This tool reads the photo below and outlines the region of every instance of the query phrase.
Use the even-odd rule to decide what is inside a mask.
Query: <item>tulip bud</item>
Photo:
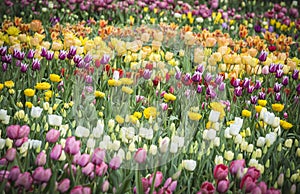
[[[290,168],[288,168],[285,175],[286,175],[287,179],[288,178],[291,176],[290,173]]]
[[[296,192],[297,187],[296,186],[294,183],[291,187],[290,192],[290,194],[295,194]]]
[[[265,167],[268,168],[269,168],[270,164],[270,160],[268,159],[266,162]]]

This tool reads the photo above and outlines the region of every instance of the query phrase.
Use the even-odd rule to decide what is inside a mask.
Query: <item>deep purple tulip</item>
[[[251,104],[256,104],[258,100],[258,97],[256,96],[251,96],[250,99]]]
[[[255,24],[254,29],[256,33],[260,33],[261,31],[261,26],[260,25],[256,25]]]
[[[247,93],[251,94],[251,92],[252,94],[255,88],[254,86],[249,86],[247,89]]]
[[[258,58],[261,62],[262,62],[266,61],[268,54],[268,52],[267,52],[263,50],[262,50]]]
[[[60,52],[58,58],[61,60],[65,60],[67,56],[67,51],[63,50],[60,50]]]
[[[75,55],[73,59],[74,63],[77,64],[81,61],[82,61],[82,57],[78,55]]]
[[[266,98],[266,94],[263,92],[259,92],[258,98],[261,99],[265,99]]]
[[[13,57],[19,60],[23,60],[25,57],[25,52],[23,52],[17,49],[14,49],[13,53]]]
[[[40,70],[41,65],[39,60],[37,59],[33,59],[32,66],[32,70],[35,71],[36,70]]]
[[[240,84],[240,79],[234,79],[231,83],[234,88],[235,86],[235,88],[239,86]]]
[[[68,58],[71,59],[76,55],[77,48],[75,46],[71,46],[67,55]]]
[[[108,54],[104,54],[100,61],[100,64],[104,65],[108,64],[110,60],[110,56]]]
[[[275,100],[277,101],[281,101],[281,93],[275,93]]]
[[[8,64],[7,63],[3,63],[2,66],[2,71],[5,72],[6,72],[8,68]]]
[[[20,71],[23,73],[26,73],[28,68],[28,64],[25,63],[21,63]]]
[[[42,57],[46,57],[47,55],[47,49],[43,47],[41,50],[41,52],[40,56]]]
[[[204,66],[201,64],[197,66],[196,71],[197,71],[201,73],[203,73],[204,69]]]
[[[274,92],[278,93],[278,91],[279,93],[282,87],[282,84],[281,83],[277,83],[277,81],[274,85]]]
[[[7,53],[7,46],[1,46],[0,49],[0,55],[3,56]]]
[[[191,79],[192,79],[193,82],[200,82],[202,74],[200,72],[196,71],[193,75]]]
[[[298,80],[299,78],[299,70],[295,69],[294,70],[292,76],[292,77],[294,80]]]
[[[299,83],[296,88],[296,90],[298,93],[299,95],[300,91],[300,83]]]
[[[243,82],[243,86],[244,88],[248,88],[250,84],[250,79],[249,78],[245,78],[245,80]]]
[[[151,77],[152,71],[148,69],[145,69],[143,73],[143,77],[145,80],[149,80]]]
[[[90,54],[88,54],[83,58],[85,59],[83,59],[85,63],[87,63],[91,62],[93,58],[92,57]]]
[[[272,63],[271,63],[269,67],[269,72],[272,73],[276,72],[276,64]]]
[[[33,59],[36,52],[34,49],[30,49],[27,54],[27,58],[29,59]]]
[[[243,88],[239,86],[234,89],[234,94],[239,97],[240,95],[241,97]]]
[[[287,86],[289,82],[289,77],[288,76],[284,76],[282,80],[282,85]]]
[[[5,55],[1,57],[2,62],[11,63],[12,61],[12,55],[8,54]]]
[[[280,69],[276,71],[276,76],[275,74],[276,78],[281,78],[283,75],[283,71],[284,70]]]
[[[178,80],[182,79],[181,78],[181,71],[179,70],[177,71],[176,71],[175,75],[175,79]]]
[[[274,9],[277,13],[278,12],[280,11],[282,7],[277,3],[275,4],[274,5]]]
[[[274,66],[276,66],[276,71],[280,70],[278,69],[283,69],[284,65],[280,63]]]

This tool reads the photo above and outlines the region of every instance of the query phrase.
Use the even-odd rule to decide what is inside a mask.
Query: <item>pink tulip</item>
[[[260,189],[262,193],[266,193],[267,191],[267,184],[264,182],[262,181],[257,184],[257,185]]]
[[[226,179],[226,178],[228,174],[228,168],[227,166],[223,164],[218,164],[220,165],[215,166],[213,173],[215,179],[219,181],[219,180],[223,180]]]
[[[139,163],[143,163],[145,162],[147,157],[147,153],[145,149],[141,148],[139,148],[136,152],[134,156],[134,160],[138,163],[141,164]]]
[[[56,144],[52,149],[50,154],[50,158],[54,160],[58,160],[60,157],[62,153],[62,146],[60,144]]]
[[[219,182],[218,180],[217,187],[217,191],[220,193],[226,193],[228,191],[230,182],[229,180],[220,180]]]
[[[60,131],[56,130],[57,129],[52,129],[48,131],[46,135],[46,141],[50,143],[56,143],[58,140],[60,135]]]
[[[80,150],[80,143],[81,143],[78,139],[77,142],[74,136],[70,136],[72,137],[68,137],[66,141],[65,148],[64,146],[64,151],[69,154],[73,155],[77,154]]]
[[[70,187],[70,180],[67,178],[66,178],[62,180],[58,183],[57,189],[59,192],[64,193],[68,191]]]
[[[96,165],[96,167],[95,171],[96,175],[101,177],[102,176],[107,172],[108,166],[105,162],[103,162],[99,165]]]
[[[24,172],[24,173],[19,175],[15,183],[15,186],[18,187],[22,187],[26,190],[29,190],[30,189],[32,185],[33,179],[30,174],[29,172]]]
[[[247,193],[252,191],[256,186],[256,182],[255,184],[256,181],[251,175],[247,174],[244,176],[243,177],[240,184],[240,189],[241,189]]]
[[[159,171],[157,172],[156,173],[154,184],[155,189],[156,188],[160,186],[162,182],[163,178],[163,176],[162,172]],[[152,174],[149,179],[149,183],[151,186],[152,183],[152,179],[153,181],[154,174]]]
[[[24,138],[17,139],[14,144],[16,147],[21,147],[23,144],[24,143],[28,141],[28,137],[22,137]]]
[[[51,169],[50,168],[46,169],[45,169],[42,167],[37,167],[33,173],[32,176],[34,180],[38,183],[42,183],[47,182],[49,181],[52,175]]]
[[[80,185],[76,186],[70,191],[70,194],[90,194],[91,192],[91,188],[88,187],[84,187]]]
[[[0,158],[0,166],[5,166],[9,163],[8,162],[6,158]]]
[[[6,132],[6,133],[9,138],[14,140],[23,138],[28,136],[30,131],[30,130],[29,126],[25,125],[22,126],[18,125],[11,125],[7,127]]]
[[[16,181],[17,180],[19,175],[20,175],[20,170],[18,166],[13,166],[10,170],[8,177],[8,180],[12,182]]]
[[[215,192],[215,188],[212,183],[211,183],[207,181],[206,181],[204,182],[203,182],[201,186],[200,193],[210,194],[214,194]]]
[[[83,169],[82,167],[82,173],[87,176],[90,176],[94,170],[95,166],[93,163],[89,162]]]
[[[78,165],[82,167],[85,167],[88,163],[90,159],[90,155],[88,154],[82,154],[79,158],[77,162]]]
[[[9,148],[6,153],[5,158],[6,158],[8,162],[10,162],[14,161],[14,160],[16,156],[16,152],[17,152],[15,148]]]
[[[176,187],[177,187],[177,183],[179,182],[176,181],[172,181],[172,183],[168,186],[168,190],[172,192],[175,191]]]
[[[260,171],[254,167],[249,167],[247,171],[246,175],[249,175],[256,180],[260,177]]]
[[[281,194],[281,191],[279,189],[271,188],[267,190],[266,194]]]
[[[102,192],[104,192],[104,193],[108,191],[109,187],[109,183],[108,180],[105,180],[102,185]]]
[[[99,165],[100,164],[104,161],[105,157],[105,150],[104,150],[100,148],[96,148],[93,153],[92,157],[92,161],[95,165]]]
[[[241,160],[235,160],[230,163],[230,165],[229,169],[230,173],[234,176],[238,176],[241,175],[245,166],[245,160],[243,159]]]
[[[66,170],[67,174],[70,175],[70,168],[67,162],[64,166],[64,170]],[[75,165],[72,164],[71,167],[73,174],[76,175],[76,173],[77,169]]]
[[[1,170],[0,173],[0,180],[1,184],[5,179],[8,179],[10,172],[6,170]]]
[[[37,166],[44,166],[46,163],[47,158],[46,160],[47,154],[46,156],[45,151],[44,153],[43,151],[39,153],[36,158],[35,163]]]
[[[119,168],[121,164],[121,160],[119,156],[116,156],[112,158],[109,164],[109,167],[114,170],[118,169]]]

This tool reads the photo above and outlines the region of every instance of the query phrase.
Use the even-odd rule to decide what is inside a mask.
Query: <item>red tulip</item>
[[[215,188],[212,183],[211,183],[207,181],[203,182],[205,183],[202,183],[200,191],[200,193],[210,194],[214,194],[215,192]]]
[[[219,180],[223,180],[226,179],[226,178],[228,174],[228,168],[227,166],[223,164],[218,164],[220,165],[215,166],[213,174],[215,179],[219,181]]]

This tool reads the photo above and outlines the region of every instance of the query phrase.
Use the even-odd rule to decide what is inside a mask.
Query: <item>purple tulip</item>
[[[41,65],[39,60],[37,59],[33,59],[32,66],[32,70],[35,71],[36,70],[40,70]]]
[[[100,61],[100,64],[104,65],[109,63],[110,59],[110,56],[108,54],[104,54]]]
[[[259,94],[258,98],[261,99],[265,99],[266,98],[266,94],[263,92],[259,92]]]
[[[230,183],[230,181],[225,179],[225,180],[218,181],[216,190],[220,193],[226,193],[228,191]]]
[[[223,76],[221,75],[217,75],[215,79],[215,83],[219,85],[223,82]]]
[[[0,166],[7,166],[8,164],[8,162],[6,158],[0,158]],[[0,180],[1,182],[1,178]],[[1,176],[1,175],[0,174],[0,176]]]
[[[281,83],[277,83],[277,81],[274,85],[274,92],[278,93],[278,91],[279,93],[283,85]]]
[[[35,165],[40,166],[44,166],[46,164],[47,156],[45,152],[43,151],[41,151],[37,156],[35,161]]]
[[[256,80],[256,82],[254,86],[255,89],[257,90],[261,88],[262,84],[260,80]]]
[[[7,53],[7,46],[1,46],[0,49],[0,55],[3,56]]]
[[[198,84],[197,89],[197,93],[202,93],[202,86]]]
[[[258,58],[261,62],[262,62],[266,61],[268,54],[268,52],[267,52],[263,50],[262,50]]]
[[[24,137],[24,138],[17,139],[14,144],[16,147],[19,147],[23,145],[23,143],[27,142],[28,141],[28,137]]]
[[[75,55],[73,59],[74,63],[77,64],[82,61],[82,57],[79,55]]]
[[[251,96],[250,99],[251,104],[256,104],[258,100],[258,97],[256,96]]]
[[[25,52],[23,52],[17,49],[14,49],[13,53],[13,57],[19,60],[23,60],[25,57]]]
[[[284,70],[280,69],[276,71],[276,76],[275,74],[276,78],[281,78],[283,75],[283,71]]]
[[[191,79],[192,79],[193,82],[200,82],[202,74],[200,72],[196,71],[193,75]]]
[[[54,56],[54,52],[52,51],[47,51],[46,58],[46,60],[51,61],[52,60]]]
[[[41,52],[40,56],[42,57],[46,57],[47,55],[47,49],[43,47],[41,50]]]
[[[119,168],[121,164],[121,160],[119,156],[117,156],[113,157],[110,161],[109,166],[112,170],[115,170]]]
[[[151,77],[152,71],[148,69],[145,69],[143,73],[143,77],[145,80],[149,80]]]
[[[46,169],[45,169],[42,167],[37,167],[34,171],[32,175],[33,178],[35,182],[40,183],[45,183],[49,181],[52,175],[51,169],[50,168]]]
[[[237,176],[241,175],[244,169],[245,165],[246,164],[244,159],[240,160],[235,160],[230,163],[229,172],[230,170],[231,175],[236,176]]]
[[[257,185],[260,189],[262,194],[263,193],[267,193],[267,184],[263,181],[259,182]]]
[[[218,90],[220,91],[224,91],[226,86],[226,83],[223,82],[219,85]]]
[[[292,77],[294,80],[298,80],[299,78],[299,70],[295,69],[294,70],[292,76]]]
[[[209,73],[207,73],[204,78],[204,79],[206,82],[210,82],[212,79],[212,75]]]
[[[104,150],[100,148],[96,148],[93,153],[92,158],[92,160],[91,160],[95,165],[99,165],[100,164],[104,161],[105,157],[105,150]]]
[[[288,76],[284,76],[282,81],[282,85],[285,86],[287,86],[289,82],[289,77]]]
[[[243,86],[244,88],[248,88],[250,85],[250,79],[249,78],[245,78],[245,80],[243,82]]]
[[[19,175],[15,183],[15,186],[18,187],[22,187],[26,190],[29,190],[30,189],[32,185],[33,179],[30,174],[29,172],[24,172],[24,173]]]
[[[17,166],[13,166],[10,170],[8,177],[8,180],[12,182],[14,182],[18,179],[18,175],[19,176],[21,172],[19,167]]]
[[[243,88],[239,86],[234,89],[234,94],[239,97],[240,95],[241,97]]]
[[[272,73],[276,72],[276,64],[272,63],[271,63],[269,67],[269,72]]]
[[[60,131],[55,129],[52,129],[48,131],[46,135],[46,141],[50,143],[56,143],[58,140],[60,135]]]
[[[9,54],[7,54],[1,57],[2,62],[11,63],[12,61],[12,56]]]
[[[201,64],[197,66],[196,71],[202,73],[203,73],[204,69],[204,66]]]
[[[251,92],[252,94],[255,88],[254,86],[248,86],[247,91],[247,93],[251,94]]]
[[[181,71],[179,70],[177,71],[176,71],[175,75],[175,79],[178,80],[182,79],[181,78]]]
[[[93,163],[89,162],[90,163],[86,164],[86,166],[82,168],[82,173],[87,176],[91,176],[93,174],[95,166]]]
[[[296,8],[290,8],[289,12],[292,17],[297,18],[298,18],[299,14],[298,9]]]
[[[17,152],[15,148],[9,148],[6,153],[5,158],[6,158],[8,162],[10,162],[14,161],[14,160],[16,156],[16,154]]]
[[[56,144],[52,149],[50,154],[50,158],[54,160],[58,160],[60,157],[62,153],[62,146],[60,144]]]
[[[27,58],[29,59],[33,59],[36,52],[34,49],[30,49],[27,54]]]
[[[261,26],[260,25],[256,25],[255,24],[254,29],[256,33],[260,33],[261,31]]]
[[[67,178],[66,178],[62,180],[58,183],[57,189],[59,192],[64,193],[68,191],[70,187],[70,180]]]
[[[90,159],[90,155],[88,154],[82,154],[79,158],[77,162],[78,165],[82,167],[84,167],[89,163]]]
[[[77,142],[74,136],[70,136],[72,137],[68,137],[66,140],[66,144],[64,148],[64,151],[69,154],[73,155],[77,154],[80,150],[80,146],[81,142],[78,140]]]
[[[234,79],[231,83],[234,88],[235,86],[235,88],[239,86],[240,84],[240,79]]]
[[[2,72],[6,72],[8,68],[8,64],[7,63],[3,63],[2,66]]]
[[[70,191],[70,194],[91,194],[91,188],[89,187],[84,187],[80,185],[76,186]]]
[[[298,93],[299,95],[300,91],[300,83],[299,83],[296,88],[296,90]]]
[[[58,58],[61,60],[65,60],[67,56],[67,51],[63,50],[60,50],[60,52]]]

